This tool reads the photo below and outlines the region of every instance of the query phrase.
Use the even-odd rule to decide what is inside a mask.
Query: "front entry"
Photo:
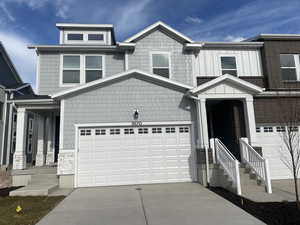
[[[207,113],[209,133],[209,138],[219,138],[225,145],[234,156],[240,161],[239,139],[242,137],[246,137],[245,120],[243,106],[243,102],[239,100],[212,100],[207,102]]]

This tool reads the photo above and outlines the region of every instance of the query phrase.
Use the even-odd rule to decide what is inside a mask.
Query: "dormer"
[[[57,23],[56,26],[60,31],[60,35],[59,42],[60,44],[69,45],[67,44],[76,45],[115,45],[115,41],[113,25],[109,24],[83,24],[63,23]]]

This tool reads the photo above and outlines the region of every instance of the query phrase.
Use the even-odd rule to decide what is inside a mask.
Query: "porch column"
[[[207,122],[206,102],[206,99],[204,98],[200,98],[198,104],[198,109],[199,121],[201,121],[202,122],[198,125],[200,126],[199,129],[201,129],[201,133],[200,131],[201,136],[200,136],[202,140],[200,140],[200,146],[206,148],[210,147],[209,146],[208,125]]]
[[[247,135],[249,139],[249,142],[251,145],[255,145],[256,141],[256,126],[254,108],[253,101],[253,97],[249,97],[245,99],[244,104],[244,109],[246,116]]]
[[[45,161],[45,157],[44,150],[45,146],[44,145],[44,117],[40,115],[38,115],[38,127],[37,144],[36,162],[36,166],[43,166]]]
[[[46,121],[46,125],[47,129],[46,132],[47,146],[46,161],[46,165],[50,165],[54,163],[54,151],[53,134],[53,129],[54,131],[53,125],[54,127],[53,120],[53,116],[51,113],[51,116],[47,117]]]
[[[22,169],[26,168],[26,153],[25,155],[26,144],[27,116],[26,109],[24,108],[18,108],[17,111],[17,116],[16,135],[16,145],[15,152],[13,158],[13,169]]]

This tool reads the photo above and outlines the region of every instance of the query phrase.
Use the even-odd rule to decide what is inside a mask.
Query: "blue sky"
[[[117,0],[86,0],[82,1],[76,0],[0,0],[0,39],[4,44],[23,80],[31,83],[35,86],[35,52],[26,48],[27,44],[56,44],[58,40],[58,31],[55,26],[55,22],[94,23],[114,23],[117,40],[121,41],[156,21],[161,20],[195,40],[202,41],[236,41],[262,33],[300,33],[300,0],[254,0],[250,1],[194,0]]]

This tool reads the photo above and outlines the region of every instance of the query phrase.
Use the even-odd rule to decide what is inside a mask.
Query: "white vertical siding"
[[[218,49],[202,49],[196,58],[194,68],[194,76],[217,76],[221,75],[220,56],[225,55],[231,55],[236,56],[237,62],[238,76],[262,76],[262,72],[261,61],[260,51],[256,49],[230,49],[226,50]]]

